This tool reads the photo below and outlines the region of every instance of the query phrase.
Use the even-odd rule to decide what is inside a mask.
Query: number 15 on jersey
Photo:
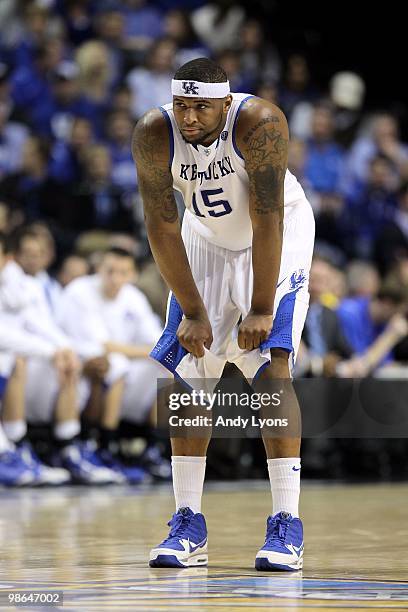
[[[232,209],[228,201],[223,199],[217,199],[216,196],[219,196],[224,193],[222,188],[215,189],[201,190],[200,193],[203,205],[209,210],[207,212],[209,217],[220,217],[231,213]],[[195,215],[202,218],[208,216],[202,213],[198,207],[196,194],[194,191],[192,198],[192,205]]]

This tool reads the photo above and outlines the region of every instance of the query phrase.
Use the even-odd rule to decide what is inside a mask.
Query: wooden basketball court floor
[[[208,521],[210,555],[208,568],[193,568],[177,570],[149,569],[146,561],[149,549],[168,534],[166,523],[174,509],[170,486],[141,489],[115,487],[95,489],[79,487],[50,489],[0,490],[0,608],[7,609],[1,596],[1,590],[24,591],[64,591],[64,604],[61,610],[217,610],[221,611],[302,609],[309,610],[408,610],[408,484],[370,485],[338,485],[319,483],[304,483],[301,501],[301,512],[305,527],[305,564],[302,573],[274,573],[258,572],[253,569],[254,557],[264,538],[266,517],[270,509],[269,485],[265,482],[207,485],[203,509]]]

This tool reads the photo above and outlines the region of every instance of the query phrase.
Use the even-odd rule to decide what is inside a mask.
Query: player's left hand
[[[272,328],[273,320],[273,316],[268,314],[259,314],[250,312],[241,323],[239,327],[238,340],[238,344],[241,349],[251,350],[259,347],[260,344],[267,339]]]

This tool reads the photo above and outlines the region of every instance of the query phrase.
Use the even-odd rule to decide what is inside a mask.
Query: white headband
[[[222,98],[230,94],[230,88],[229,81],[218,83],[209,83],[191,80],[178,80],[172,79],[172,96],[207,98]]]

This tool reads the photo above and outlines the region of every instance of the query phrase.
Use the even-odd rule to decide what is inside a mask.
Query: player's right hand
[[[180,343],[186,350],[199,359],[205,355],[204,347],[209,349],[213,341],[212,330],[208,317],[204,316],[198,317],[184,317],[180,324],[177,331],[177,336]]]

